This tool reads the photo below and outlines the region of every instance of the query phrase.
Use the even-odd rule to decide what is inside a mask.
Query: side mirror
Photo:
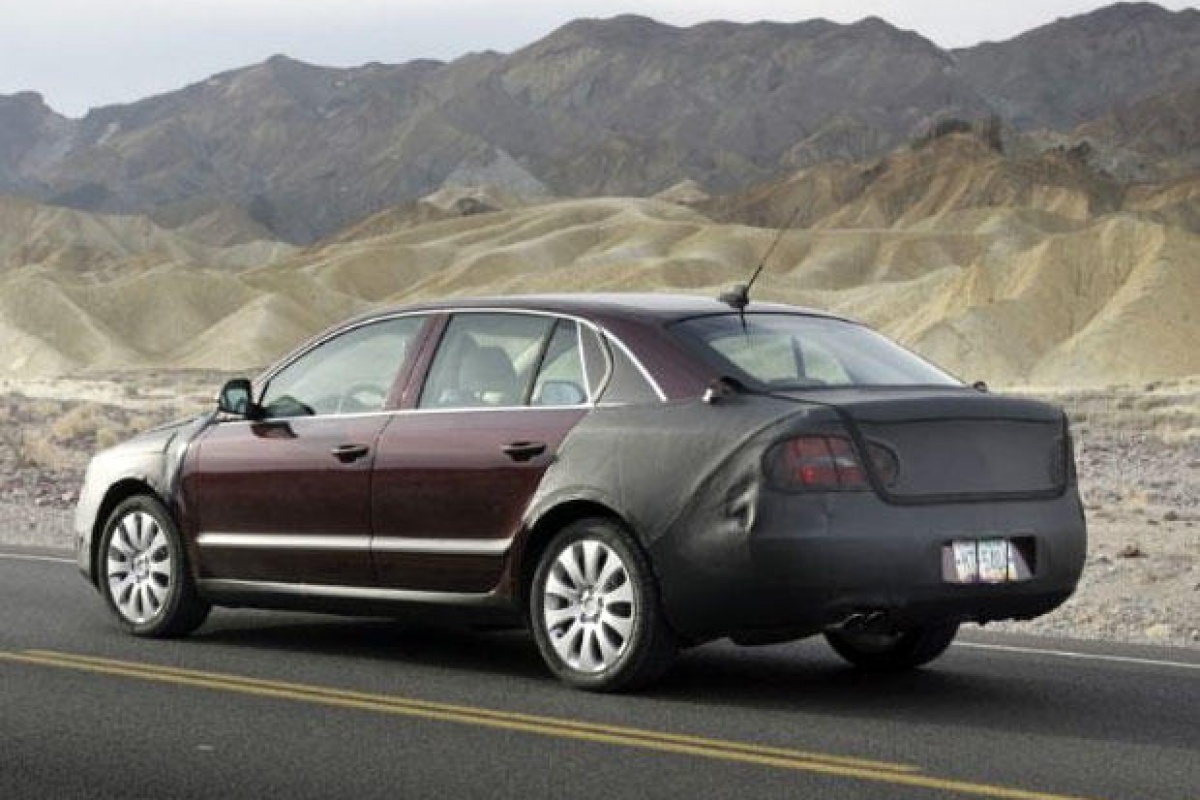
[[[981,393],[985,393],[989,392],[989,388],[986,382],[979,380],[972,384],[972,388]]]
[[[251,381],[244,378],[236,378],[228,381],[222,388],[217,399],[218,409],[223,412],[247,418],[255,418],[259,410],[253,399],[253,393]]]

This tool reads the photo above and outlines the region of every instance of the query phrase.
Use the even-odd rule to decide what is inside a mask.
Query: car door
[[[185,490],[195,524],[201,578],[280,584],[266,590],[289,591],[287,587],[314,584],[365,586],[374,582],[370,554],[370,479],[376,441],[387,422],[399,377],[417,343],[427,317],[403,316],[358,325],[327,338],[270,376],[260,391],[263,419],[225,419],[212,426],[198,440]]]
[[[591,407],[595,385],[589,387],[587,361],[603,358],[598,341],[587,326],[568,319],[530,313],[464,312],[450,316],[413,409],[396,413],[380,436],[373,477],[374,557],[379,581],[386,587],[432,592],[485,593],[497,585],[507,552],[531,498],[564,437]]]

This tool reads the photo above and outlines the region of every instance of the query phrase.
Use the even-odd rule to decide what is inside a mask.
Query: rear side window
[[[591,399],[585,366],[586,358],[580,336],[580,327],[575,321],[542,315],[514,313],[460,313],[451,318],[434,357],[418,405],[426,409],[507,408],[525,406],[556,407],[584,405]]]
[[[558,320],[542,359],[530,401],[533,406],[572,406],[586,403],[589,398],[584,371],[584,362],[577,323],[571,320]]]
[[[959,381],[918,356],[865,326],[830,318],[789,314],[752,314],[741,318],[735,314],[717,315],[681,321],[671,326],[672,331],[720,372],[752,385],[783,389],[862,386],[960,385]]]

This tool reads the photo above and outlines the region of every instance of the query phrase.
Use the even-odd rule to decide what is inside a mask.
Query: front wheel
[[[100,546],[101,591],[120,624],[131,633],[144,637],[161,638],[186,635],[200,626],[209,613],[210,605],[199,597],[187,568],[185,553],[177,528],[165,507],[153,497],[135,496],[121,503],[109,517]]]
[[[627,691],[646,686],[667,671],[677,653],[677,644],[661,610],[658,588],[648,559],[624,527],[608,519],[585,519],[569,525],[553,539],[540,558],[529,593],[530,624],[543,659],[558,678],[577,688],[606,692]]]
[[[958,630],[958,623],[952,622],[904,629],[893,633],[879,633],[863,631],[833,630],[826,632],[825,636],[832,648],[843,658],[857,667],[871,671],[888,672],[901,671],[917,667],[936,659],[949,647]]]

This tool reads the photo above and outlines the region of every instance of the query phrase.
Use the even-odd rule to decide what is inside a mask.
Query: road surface
[[[527,634],[423,629],[388,621],[218,609],[195,635],[180,641],[142,641],[121,633],[65,553],[0,550],[0,798],[509,798],[971,798],[1006,798],[1010,800],[1200,798],[1200,650],[1136,647],[971,633],[925,670],[899,676],[867,676],[845,667],[820,640],[748,650],[720,642],[687,652],[662,686],[638,696],[597,696],[569,690],[548,677]]]

